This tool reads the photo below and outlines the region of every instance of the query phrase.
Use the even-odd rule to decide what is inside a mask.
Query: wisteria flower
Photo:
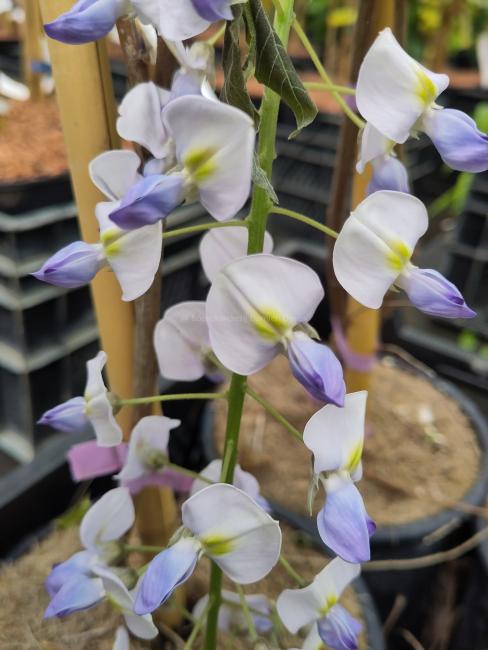
[[[132,431],[129,442],[127,458],[121,470],[116,478],[124,485],[132,486],[136,482],[142,487],[146,484],[153,484],[158,482],[158,478],[162,475],[169,458],[168,447],[171,430],[177,427],[181,424],[180,420],[172,419],[165,416],[146,416],[139,421]]]
[[[89,170],[92,181],[107,197],[111,202],[98,203],[97,216],[102,230],[106,221],[112,228],[117,225],[122,231],[116,236],[120,240],[124,234],[123,230],[129,230],[143,226],[156,224],[183,201],[183,178],[180,174],[148,173],[146,164],[143,176],[139,172],[140,161],[138,155],[131,151],[120,150],[104,152],[91,161]],[[153,232],[153,238],[159,243],[154,231],[145,230],[146,238]],[[104,254],[110,264],[110,255],[104,245]],[[157,140],[153,148],[157,151]],[[101,244],[105,244],[102,236]]]
[[[182,173],[185,178],[185,196],[195,193],[202,204],[215,219],[224,220],[232,218],[243,206],[249,195],[251,185],[252,165],[255,137],[254,127],[251,118],[239,109],[217,101],[194,95],[189,95],[172,100],[163,111],[163,123],[175,143],[177,160],[182,169]]]
[[[368,195],[376,191],[385,190],[391,190],[409,193],[410,189],[407,170],[401,161],[394,155],[393,148],[395,143],[388,139],[370,124],[368,123],[361,132],[360,147],[360,156],[357,165],[357,169],[358,173],[363,173],[365,166],[369,161],[372,165],[373,171],[371,180],[368,185],[367,190]]]
[[[321,283],[316,273],[304,264],[294,260],[273,255],[257,254],[236,260],[224,267],[216,277],[208,294],[206,314],[212,348],[220,362],[231,371],[244,375],[256,373],[263,368],[280,352],[287,354],[293,374],[313,396],[320,400],[342,405],[345,391],[341,365],[330,348],[315,341],[310,337],[311,329],[308,323],[324,295]]]
[[[218,629],[224,632],[233,632],[238,634],[242,634],[248,631],[248,626],[242,608],[239,595],[233,592],[224,589],[222,592],[222,603],[219,609],[218,622]],[[266,634],[272,630],[273,626],[271,619],[271,607],[268,597],[262,594],[246,594],[245,599],[250,610],[254,626],[257,632],[262,635]],[[204,595],[195,605],[192,612],[193,617],[197,620],[202,616],[208,604],[208,595]]]
[[[68,44],[80,44],[98,40],[110,32],[118,19],[124,15],[134,12],[145,25],[149,23],[157,27],[160,21],[160,9],[158,0],[78,0],[70,9],[51,22],[44,25],[45,30],[49,37]]]
[[[235,226],[237,227],[219,228],[208,231],[202,238],[200,244],[200,257],[203,269],[209,281],[212,282],[220,271],[230,262],[241,257],[246,256],[248,243],[248,229],[244,226]],[[263,253],[270,254],[273,249],[273,239],[269,233],[265,232],[263,247]]]
[[[303,441],[314,455],[314,472],[316,481],[321,481],[326,493],[326,503],[317,516],[318,531],[324,543],[347,562],[367,562],[370,558],[370,547],[369,538],[376,527],[366,512],[362,498],[354,483],[360,480],[362,473],[361,459],[364,437],[367,391],[362,391],[346,395],[343,409],[330,404],[325,406],[312,416],[305,426]]]
[[[231,485],[219,483],[208,487],[194,494],[182,505],[182,520],[186,531],[179,540],[154,558],[143,577],[136,599],[134,611],[140,615],[153,611],[168,599],[176,587],[188,579],[193,572],[200,557],[204,554],[211,558],[233,582],[248,584],[260,580],[271,570],[278,560],[281,547],[281,532],[278,524],[244,492]]]
[[[200,301],[186,301],[178,304],[166,310],[163,317],[157,324],[154,331],[154,345],[161,375],[166,378],[178,381],[194,381],[206,375],[212,378],[221,378],[222,370],[218,368],[215,357],[212,352],[210,343],[205,311],[205,303]]]
[[[461,111],[443,108],[436,103],[437,98],[449,85],[448,75],[433,73],[409,56],[396,40],[388,27],[381,32],[367,53],[360,68],[356,91],[356,100],[359,111],[370,124],[391,141],[403,144],[412,133],[423,131],[430,137],[445,163],[453,169],[475,173],[488,170],[488,136],[478,130],[474,121]]]
[[[368,197],[356,207],[344,224],[334,246],[333,257],[334,271],[338,281],[349,294],[364,306],[374,309],[379,309],[388,290],[393,284],[405,290],[411,302],[424,313],[451,318],[472,318],[476,313],[468,307],[458,289],[436,271],[417,268],[410,261],[416,242],[426,232],[428,225],[428,216],[424,205],[417,198],[400,192],[378,191]]]
[[[103,582],[94,569],[117,559],[120,554],[118,540],[133,526],[135,518],[134,506],[128,490],[124,486],[109,491],[90,508],[83,518],[80,528],[80,539],[85,550],[76,553],[65,562],[55,565],[47,579],[45,585],[51,601],[45,613],[45,618],[56,616],[60,617],[95,605],[105,597],[106,593]]]
[[[105,447],[118,445],[122,440],[122,432],[113,415],[113,407],[109,393],[104,383],[102,373],[107,360],[106,352],[100,351],[97,356],[87,362],[87,381],[84,396],[74,398],[45,412],[39,420],[39,424],[45,424],[62,431],[76,433],[86,431],[91,424],[95,432],[98,445]]]
[[[294,634],[306,626],[313,625],[310,635],[316,637],[317,632],[320,639],[326,646],[336,650],[358,650],[358,636],[363,626],[354,618],[338,602],[343,590],[360,574],[360,565],[343,562],[339,557],[329,563],[314,579],[312,583],[303,589],[288,589],[282,592],[278,598],[277,603],[278,613],[286,628]]]

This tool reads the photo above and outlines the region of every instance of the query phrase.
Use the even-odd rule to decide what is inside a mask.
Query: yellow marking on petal
[[[361,460],[362,453],[363,449],[363,445],[362,441],[356,445],[349,456],[344,469],[346,469],[349,473],[353,473],[356,468]]]
[[[196,148],[187,152],[186,156],[183,159],[183,163],[189,174],[193,182],[197,184],[208,179],[210,176],[214,174],[217,168],[214,158],[216,151],[211,148]]]
[[[389,248],[386,256],[389,267],[394,271],[400,274],[410,259],[412,252],[406,244],[401,239],[396,241],[388,242]]]
[[[259,311],[253,310],[250,315],[250,319],[253,326],[261,337],[267,340],[276,341],[280,340],[286,333],[290,329],[291,325],[287,319],[274,307],[259,307]]]
[[[334,594],[329,594],[326,599],[326,601],[325,605],[321,608],[320,613],[324,617],[330,610],[333,606],[337,604],[338,601],[338,597]]]
[[[218,534],[214,534],[200,539],[206,551],[210,554],[216,556],[223,555],[227,554],[231,552],[235,549],[235,544],[233,540]]]
[[[120,252],[121,248],[120,242],[121,230],[117,228],[111,228],[104,231],[101,235],[100,240],[103,246],[106,257],[114,256]]]
[[[416,92],[418,96],[421,100],[425,107],[427,107],[434,103],[438,93],[437,88],[435,84],[429,76],[419,67],[416,72],[417,74],[417,85]]]

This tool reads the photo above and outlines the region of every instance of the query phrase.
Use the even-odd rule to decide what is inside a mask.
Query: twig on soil
[[[361,566],[363,571],[407,570],[427,567],[455,560],[477,547],[480,543],[488,538],[488,525],[459,545],[450,549],[416,558],[383,560],[371,561]]]
[[[423,646],[409,630],[405,629],[400,629],[402,630],[399,630],[401,635],[411,646],[413,650],[425,650],[424,646]]]
[[[390,611],[383,625],[383,631],[386,638],[395,626],[398,620],[405,608],[407,604],[408,600],[404,594],[397,594],[396,598]]]

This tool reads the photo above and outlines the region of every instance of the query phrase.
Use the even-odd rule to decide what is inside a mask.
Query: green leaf
[[[253,27],[248,24],[248,31],[254,27],[256,36],[256,64],[255,75],[257,80],[279,94],[281,98],[291,109],[295,115],[297,130],[291,134],[290,138],[294,137],[299,131],[313,121],[317,113],[317,108],[310,98],[297,73],[289,56],[272,26],[260,0],[249,0],[250,11],[244,15],[248,22],[251,16]]]
[[[84,497],[72,507],[66,511],[59,517],[55,521],[56,528],[62,530],[70,528],[79,525],[81,521],[91,505],[90,497]]]
[[[268,197],[274,204],[278,205],[279,201],[275,191],[271,183],[266,174],[260,165],[257,154],[255,153],[253,158],[252,177],[253,183],[265,191]]]
[[[242,16],[242,5],[239,4],[233,7],[234,20],[228,22],[225,33],[223,55],[224,82],[220,96],[221,101],[227,103],[240,109],[246,113],[254,120],[256,127],[258,127],[259,121],[259,114],[253,104],[246,87],[246,82],[241,61],[240,36],[241,29],[244,23]]]

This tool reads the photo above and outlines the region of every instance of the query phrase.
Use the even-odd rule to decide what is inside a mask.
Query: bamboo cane
[[[381,311],[363,308],[352,298],[348,296],[346,300],[346,336],[349,348],[354,353],[368,357],[375,354],[378,346],[381,322]],[[368,38],[365,44],[367,50],[379,31],[388,26],[393,28],[395,24],[395,5],[394,0],[376,0],[372,15]],[[354,392],[360,390],[368,390],[371,378],[371,373],[357,370],[352,368],[346,368],[345,377],[348,392]],[[352,194],[353,200],[353,208],[365,198],[369,178],[367,173],[360,174],[354,173]]]
[[[25,0],[25,20],[22,35],[22,70],[24,82],[30,90],[30,97],[34,102],[42,98],[41,86],[41,74],[33,70],[33,62],[40,62],[42,59],[42,46],[41,39],[43,34],[41,17],[39,4],[39,0]]]
[[[115,107],[105,42],[101,41],[84,45],[68,46],[53,40],[49,40],[49,47],[56,85],[57,96],[82,235],[87,242],[98,241],[98,226],[94,215],[96,204],[105,198],[93,185],[88,174],[88,163],[97,155],[107,150],[120,147],[119,139],[115,130]],[[134,315],[132,305],[121,300],[121,292],[114,275],[107,270],[98,274],[92,284],[92,292],[102,346],[108,356],[107,370],[111,391],[124,397],[133,395],[134,327]],[[138,526],[143,544],[164,544],[173,525],[175,516],[174,500],[167,507],[165,517],[162,512],[161,495],[149,491],[146,497],[144,491],[138,498],[136,504]],[[42,15],[45,22],[49,22],[72,6],[71,0],[41,0]],[[124,408],[117,416],[127,440],[133,423],[131,409]],[[165,494],[165,506],[169,500]]]

